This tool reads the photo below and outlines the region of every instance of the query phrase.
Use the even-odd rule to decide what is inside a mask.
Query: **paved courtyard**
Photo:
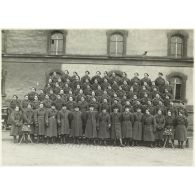
[[[152,148],[154,149],[143,147],[123,147],[125,148],[106,146],[101,146],[83,145],[85,144],[78,145],[68,144],[64,145],[60,144],[48,144],[50,145],[42,144],[14,144],[11,137],[9,136],[9,132],[2,132],[2,161],[3,165],[15,165],[19,166],[22,165],[49,166],[113,166],[188,166],[192,165],[193,161],[193,152],[191,143],[190,148],[182,149],[184,150],[167,148],[166,149],[160,148]]]

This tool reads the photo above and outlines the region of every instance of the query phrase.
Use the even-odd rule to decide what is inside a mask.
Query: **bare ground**
[[[23,165],[32,166],[191,166],[193,162],[193,152],[192,147],[183,149],[177,149],[165,148],[167,149],[159,148],[133,147],[123,147],[125,148],[107,146],[103,146],[83,145],[85,144],[78,145],[68,144],[64,145],[58,144],[48,144],[50,145],[42,144],[14,144],[11,137],[9,136],[8,132],[3,132],[2,137],[2,164],[6,166],[7,165],[14,165],[19,166]]]

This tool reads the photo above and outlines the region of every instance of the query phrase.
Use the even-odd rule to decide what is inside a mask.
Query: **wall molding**
[[[194,62],[194,58],[186,58],[178,59],[165,57],[145,56],[147,57],[137,56],[113,57],[103,56],[96,56],[74,55],[58,56],[36,55],[27,55],[5,54],[7,55],[2,55],[2,62],[5,63],[46,63],[67,64],[95,64],[116,65],[126,65],[147,66],[154,66],[175,67],[193,67]]]

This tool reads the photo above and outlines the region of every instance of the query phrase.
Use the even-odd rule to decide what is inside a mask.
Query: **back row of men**
[[[93,104],[96,111],[100,111],[104,106],[110,113],[113,109],[113,107],[118,106],[120,112],[124,111],[124,106],[130,106],[131,112],[135,112],[138,107],[142,109],[141,110],[144,114],[147,107],[152,115],[156,114],[157,110],[161,109],[164,115],[168,111],[166,110],[171,110],[174,116],[178,114],[178,109],[175,108],[172,99],[172,88],[169,84],[165,84],[165,81],[162,77],[162,73],[159,73],[159,77],[153,83],[146,72],[144,78],[140,80],[137,73],[135,73],[135,77],[130,80],[127,78],[126,73],[123,73],[123,77],[119,79],[113,71],[112,76],[105,76],[100,80],[100,74],[98,71],[96,76],[90,79],[88,70],[86,71],[86,75],[80,79],[75,71],[71,78],[66,70],[64,75],[60,76],[54,72],[50,77],[44,89],[40,89],[40,93],[37,93],[35,88],[32,88],[32,91],[27,94],[22,102],[17,101],[17,96],[14,96],[12,101],[10,103],[10,109],[13,110],[18,103],[24,110],[30,102],[33,109],[38,109],[40,102],[43,102],[45,108],[51,108],[51,104],[54,103],[57,110],[59,110],[62,108],[62,104],[66,104],[68,110],[73,110],[75,104],[78,103],[81,111],[85,111],[89,109],[89,104]],[[187,114],[182,102],[179,109],[181,109]],[[121,85],[119,84],[123,79],[123,83]]]

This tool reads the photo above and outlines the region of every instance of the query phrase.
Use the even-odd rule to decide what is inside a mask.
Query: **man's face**
[[[90,111],[93,111],[94,109],[94,107],[90,107]]]
[[[118,111],[118,109],[116,107],[114,110],[114,113],[117,113]]]
[[[71,97],[68,99],[71,101],[73,101],[73,98]]]
[[[106,113],[106,109],[103,109],[102,112],[105,113]]]
[[[158,110],[158,114],[161,115],[162,113],[162,111],[160,110]]]
[[[77,107],[76,106],[75,111],[79,111],[79,108]]]

